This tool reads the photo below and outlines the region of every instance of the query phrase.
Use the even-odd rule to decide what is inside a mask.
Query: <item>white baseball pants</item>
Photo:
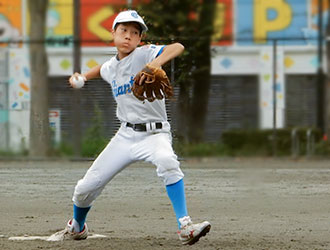
[[[177,182],[183,178],[183,174],[177,157],[172,148],[172,139],[170,131],[170,126],[168,122],[163,122],[163,129],[157,129],[153,126],[146,132],[142,132],[134,131],[131,127],[126,127],[126,123],[123,123],[115,135],[93,163],[86,173],[83,179],[79,180],[74,190],[73,201],[76,206],[81,207],[89,207],[95,199],[102,191],[107,183],[117,174],[130,164],[141,160],[150,162],[157,167],[157,175],[164,180],[165,185],[169,185]]]

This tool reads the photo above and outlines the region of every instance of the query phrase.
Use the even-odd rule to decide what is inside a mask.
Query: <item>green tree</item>
[[[210,63],[211,61],[210,48],[211,37],[213,32],[213,21],[215,5],[215,0],[206,0],[202,1],[196,0],[174,0],[160,1],[152,0],[147,3],[141,4],[138,9],[145,19],[149,28],[147,40],[154,43],[162,43],[181,42],[185,47],[185,51],[182,56],[175,59],[175,84],[179,86],[178,107],[178,129],[177,134],[182,141],[199,142],[203,140],[204,131],[208,102],[208,96],[210,84]]]
[[[28,5],[30,16],[30,48],[29,46],[30,54],[31,82],[31,97],[30,120],[30,156],[47,156],[50,152],[50,134],[48,108],[49,107],[48,100],[48,81],[47,77],[48,73],[48,64],[44,41],[45,37],[46,17],[48,1],[44,0],[29,0]]]
[[[195,65],[196,69],[193,73],[193,97],[191,107],[192,113],[190,116],[189,137],[191,142],[201,142],[203,139],[207,114],[208,101],[209,97],[209,91],[211,83],[211,77],[210,73],[211,63],[211,53],[210,48],[213,31],[213,24],[215,5],[215,0],[203,0],[200,11],[198,26],[198,35],[201,39],[197,40],[195,47],[197,51],[195,58]]]

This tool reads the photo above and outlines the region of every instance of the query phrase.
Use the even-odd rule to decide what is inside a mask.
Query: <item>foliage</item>
[[[272,156],[272,140],[273,130],[231,130],[223,133],[222,141],[215,143],[188,143],[175,139],[173,147],[178,156],[183,157],[219,157],[256,156]],[[84,157],[94,157],[98,155],[107,143],[107,141],[102,135],[99,130],[102,120],[99,113],[95,117],[93,126],[88,129],[88,134],[83,141]],[[277,156],[291,156],[291,129],[279,129],[277,132],[278,152]],[[321,139],[321,132],[315,129],[313,131],[315,138],[315,147],[314,156],[325,157],[330,157],[330,142]],[[53,152],[53,156],[70,157],[74,155],[73,147],[70,144],[62,142]],[[297,134],[300,142],[300,152],[298,156],[302,157],[306,156],[306,135],[307,129],[302,128],[297,130]],[[0,156],[8,158],[22,157],[28,155],[24,152],[19,152],[15,153],[10,151],[0,151]],[[95,136],[93,140],[90,139]]]
[[[180,140],[176,140],[174,144],[174,149],[179,156],[186,157],[208,157],[247,156],[273,156],[273,130],[269,129],[267,130],[231,130],[223,132],[221,141],[214,143],[186,143]],[[292,156],[292,128],[286,129],[277,129],[276,133],[277,151],[277,156]],[[314,137],[315,147],[311,155],[318,156],[330,156],[330,142],[322,140],[322,134],[320,130],[316,129],[311,129],[312,133]],[[310,128],[296,128],[297,135],[299,142],[299,151],[297,156],[307,156],[306,148],[307,144],[307,132]]]
[[[329,140],[325,141],[326,140],[322,140],[317,143],[316,142],[315,149],[315,154],[321,156],[330,156],[330,142]]]
[[[107,144],[107,140],[104,136],[103,129],[103,123],[102,112],[99,107],[95,104],[94,111],[94,116],[92,120],[92,126],[87,129],[83,138],[82,143],[82,153],[81,151],[82,156],[87,157],[94,157],[98,155],[103,149],[106,145]]]
[[[274,132],[271,128],[266,130],[233,130],[225,131],[222,135],[222,143],[227,147],[229,152],[233,155],[264,155],[266,156],[273,155]],[[276,129],[276,154],[280,156],[283,155],[290,155],[292,147],[292,129]],[[297,138],[299,141],[299,154],[302,155],[306,154],[307,134],[307,130],[310,128],[300,128],[296,130],[297,132]],[[321,139],[321,131],[317,129],[313,129],[312,133],[314,136],[315,142],[319,142]]]
[[[145,41],[147,43],[164,44],[168,44],[174,41],[182,43],[185,47],[183,55],[176,59],[176,79],[175,83],[179,85],[182,81],[186,84],[191,80],[189,76],[194,70],[194,65],[195,61],[193,55],[199,51],[193,46],[197,36],[198,19],[197,16],[199,5],[197,0],[184,0],[180,1],[178,0],[160,1],[152,0],[147,3],[142,4],[138,6],[138,11],[143,17],[149,29]],[[197,34],[194,37],[193,34]]]
[[[2,157],[6,157],[10,158],[14,157],[18,157],[26,155],[23,151],[23,153],[21,152],[16,152],[8,151],[0,150],[0,156]]]
[[[55,148],[53,148],[53,155],[58,156],[72,156],[74,155],[74,151],[73,146],[68,143],[64,142],[62,142]]]
[[[228,153],[226,148],[223,144],[219,143],[182,143],[176,142],[173,147],[176,152],[179,156],[186,157],[209,157],[224,156]]]

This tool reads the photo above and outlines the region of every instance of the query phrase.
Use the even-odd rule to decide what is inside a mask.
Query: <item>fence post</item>
[[[291,132],[291,153],[293,157],[295,157],[299,156],[299,138],[297,134],[297,128],[294,128]]]
[[[308,156],[312,156],[314,154],[315,146],[315,138],[313,132],[312,134],[312,129],[308,129],[306,133],[306,140],[307,138],[306,147],[306,155]]]
[[[275,38],[273,41],[273,146],[272,144],[273,152],[273,156],[276,156],[277,154],[277,111],[277,104],[276,85],[277,66],[277,41]]]
[[[73,130],[74,149],[74,153],[77,158],[81,155],[81,135],[82,137],[81,128],[81,112],[80,108],[81,104],[81,90],[73,89],[72,94],[73,123],[72,122],[73,127],[72,132]],[[74,13],[73,17],[74,29],[74,33],[73,56],[73,72],[81,72],[81,52],[80,29],[80,0],[74,0]]]

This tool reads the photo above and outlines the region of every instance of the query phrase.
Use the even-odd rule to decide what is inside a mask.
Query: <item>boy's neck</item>
[[[134,50],[130,51],[132,52],[126,53],[122,53],[118,52],[116,57],[117,57],[118,60],[121,60],[131,54]]]

